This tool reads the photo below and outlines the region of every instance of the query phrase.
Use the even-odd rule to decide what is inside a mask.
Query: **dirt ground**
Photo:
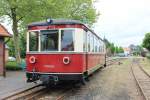
[[[69,94],[71,95],[70,96],[65,98],[65,99],[70,100],[140,100],[144,99],[142,98],[140,93],[133,76],[131,70],[131,66],[130,66],[132,58],[127,60],[123,60],[121,65],[116,64],[108,67],[102,70],[97,72],[93,75],[90,77],[90,81],[84,86],[81,86],[80,89],[78,89]]]

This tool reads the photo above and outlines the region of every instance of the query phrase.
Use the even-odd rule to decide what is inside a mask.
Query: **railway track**
[[[136,60],[134,59],[132,63],[131,68],[132,72],[138,86],[143,97],[143,99],[148,100],[150,100],[150,75],[145,71],[144,70],[142,67],[143,66],[140,66],[139,62],[136,58]]]
[[[109,66],[117,62],[118,64],[122,64],[120,62],[121,59],[117,58],[114,59],[110,58],[112,59],[108,58],[107,58],[106,62],[106,66]]]
[[[37,96],[35,99],[36,100],[64,100],[64,98],[66,98],[73,90],[77,89],[76,86],[78,83],[62,83],[64,84],[60,84],[60,85],[49,88],[48,87],[48,92],[46,94]]]
[[[42,94],[46,92],[45,89],[45,87],[40,84],[35,86],[22,91],[14,93],[13,95],[8,96],[4,98],[1,99],[3,100],[30,100],[37,96]]]

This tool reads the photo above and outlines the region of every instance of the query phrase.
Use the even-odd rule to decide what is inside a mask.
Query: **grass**
[[[147,54],[146,56],[150,61],[150,54]]]
[[[150,74],[150,59],[145,58],[139,62],[141,63],[141,64],[144,70],[149,74]]]
[[[128,65],[132,62],[128,59],[123,59],[121,62],[124,64]]]
[[[14,61],[11,61],[7,62],[5,66],[6,66],[6,70],[22,70],[22,68]]]

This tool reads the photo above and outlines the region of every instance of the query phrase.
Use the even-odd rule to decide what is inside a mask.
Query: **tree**
[[[143,41],[142,46],[149,50],[150,52],[150,33],[146,33],[146,34]]]
[[[22,38],[20,35],[21,31],[25,29],[27,24],[34,21],[39,21],[44,19],[44,21],[47,17],[56,18],[64,18],[75,19],[83,21],[90,25],[92,25],[95,21],[98,15],[97,13],[96,15],[96,11],[93,6],[92,0],[61,0],[63,1],[57,0],[0,0],[0,16],[8,16],[10,19],[12,23],[13,37],[13,42],[15,50],[15,55],[17,60],[17,64],[21,62],[20,55],[20,38]],[[25,36],[26,35],[22,36],[25,37]]]
[[[124,53],[124,51],[122,47],[119,47],[119,53]]]
[[[119,49],[117,45],[115,48],[115,53],[119,53]]]
[[[109,48],[111,44],[105,37],[103,40],[106,46],[106,48]]]
[[[9,55],[14,57],[15,55],[14,50],[13,39],[11,38],[8,42],[7,44],[9,49]]]
[[[110,55],[108,56],[113,55],[116,53],[121,53],[123,50],[123,48],[120,49],[120,47],[114,45],[114,43],[109,42],[105,37],[103,41],[105,42],[105,43],[107,51],[107,55]]]

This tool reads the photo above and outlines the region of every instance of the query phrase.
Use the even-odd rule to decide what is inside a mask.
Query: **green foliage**
[[[146,33],[145,38],[144,36],[143,45],[142,43],[143,47],[144,47],[150,51],[150,33]]]
[[[124,51],[122,47],[119,47],[118,53],[124,53]]]
[[[14,43],[12,37],[8,42],[7,44],[9,48],[9,56],[11,56],[15,57],[15,55],[14,50],[15,52],[14,47]]]
[[[106,48],[109,48],[111,44],[105,37],[103,40],[105,42]]]
[[[26,37],[24,36],[26,36],[24,32],[22,35],[21,33],[20,40],[20,54],[21,58],[25,58],[26,54]]]
[[[119,49],[117,45],[115,48],[115,52],[118,53],[119,53]]]
[[[11,61],[10,61],[6,63],[6,70],[21,70],[22,68],[18,66],[17,62]]]
[[[110,47],[111,49],[112,54],[116,53],[115,52],[115,48],[114,43],[111,43]]]
[[[91,25],[95,22],[97,17],[99,14],[96,13],[96,9],[93,6],[92,0],[55,0],[1,0],[0,3],[0,16],[7,15],[12,19],[13,16],[12,15],[13,11],[16,15],[16,19],[19,23],[19,28],[27,27],[26,26],[27,24],[31,22],[43,20],[46,20],[46,18],[61,18],[74,19],[79,20],[85,22],[90,25]]]
[[[0,0],[0,16],[2,19],[2,16],[6,16],[10,18],[10,23],[12,23],[12,29],[14,34],[13,41],[11,40],[9,43],[10,51],[10,55],[14,56],[15,54],[18,63],[20,63],[21,59],[20,58],[20,51],[21,53],[21,57],[25,57],[25,34],[22,33],[26,33],[26,28],[27,24],[28,24],[35,21],[46,20],[46,18],[57,18],[74,19],[79,20],[88,24],[91,26],[96,20],[96,19],[99,14],[97,14],[95,9],[93,6],[93,0]]]
[[[105,37],[104,41],[106,45],[106,49],[111,51],[109,51],[111,54],[112,55],[116,53],[124,53],[124,51],[122,47],[115,46],[114,43],[110,43]]]
[[[150,53],[147,53],[146,56],[149,60],[150,58]]]

